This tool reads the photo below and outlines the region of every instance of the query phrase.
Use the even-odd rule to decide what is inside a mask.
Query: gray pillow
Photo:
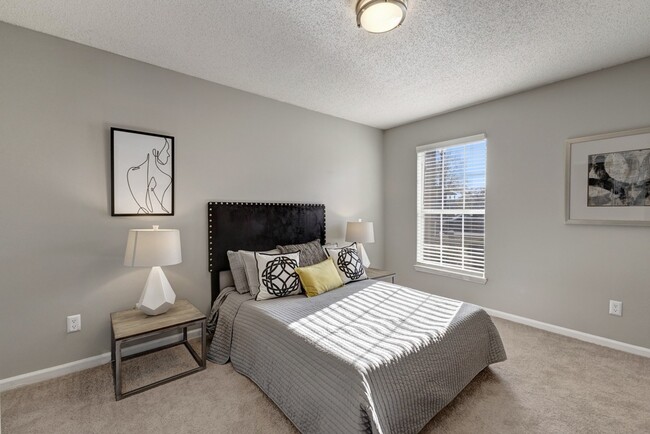
[[[234,283],[235,287],[238,292],[242,294],[246,293],[250,291],[245,271],[244,263],[241,256],[239,252],[228,250],[227,254]]]
[[[298,251],[300,252],[299,259],[301,267],[317,264],[327,259],[327,255],[323,251],[319,239],[306,243],[302,244],[279,246],[278,244],[277,249],[284,254]]]
[[[240,256],[243,262],[249,290],[252,296],[256,297],[260,290],[260,284],[258,275],[257,262],[255,256],[255,252],[251,251],[239,250]],[[266,251],[261,253],[275,254],[280,253],[277,249]]]

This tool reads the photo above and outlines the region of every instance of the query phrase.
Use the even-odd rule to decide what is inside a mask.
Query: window
[[[416,270],[446,275],[476,282],[485,283],[485,218],[486,193],[486,137],[484,134],[417,147],[417,261]]]

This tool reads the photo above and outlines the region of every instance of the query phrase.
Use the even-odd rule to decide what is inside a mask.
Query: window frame
[[[487,283],[486,244],[487,246],[486,227],[487,191],[487,135],[483,133],[470,136],[439,142],[418,146],[416,148],[416,166],[417,170],[416,177],[416,263],[413,265],[416,271],[424,272],[459,279],[466,281],[482,284]],[[481,210],[484,216],[483,225],[483,271],[482,275],[476,271],[453,267],[448,267],[443,265],[420,262],[420,248],[425,242],[419,238],[425,236],[421,234],[422,216],[426,214],[423,206],[424,184],[423,168],[421,165],[425,162],[420,160],[420,155],[432,150],[442,148],[446,148],[474,143],[480,141],[485,141],[485,173],[486,173],[484,206]],[[462,207],[463,213],[467,211],[476,211],[476,209]],[[444,216],[444,210],[442,210],[440,214]]]

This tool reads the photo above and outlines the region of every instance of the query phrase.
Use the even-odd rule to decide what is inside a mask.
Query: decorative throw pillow
[[[330,257],[329,256],[327,252],[327,249],[336,248],[338,248],[338,243],[327,243],[322,246],[322,249],[326,257]]]
[[[257,252],[255,255],[257,263],[258,273],[258,278],[260,283],[259,292],[256,297],[256,300],[261,300],[299,294],[301,291],[300,281],[298,275],[295,270],[299,265],[299,252],[274,254],[261,253]]]
[[[255,254],[257,252],[242,250],[238,251],[244,263],[245,272],[250,293],[254,298],[259,293],[259,289],[260,285],[259,281],[257,265]],[[266,251],[261,253],[276,254],[280,252],[276,249]]]
[[[301,266],[310,266],[321,262],[328,258],[321,247],[320,240],[317,239],[310,242],[301,244],[280,246],[275,247],[282,253],[287,253],[299,251],[300,253],[300,262]]]
[[[227,254],[234,283],[237,291],[242,294],[249,292],[248,282],[245,271],[244,263],[239,252],[228,250]]]
[[[343,286],[343,282],[331,257],[317,264],[305,267],[299,267],[294,270],[299,275],[300,281],[308,297],[312,297]]]
[[[342,248],[335,248],[327,249],[327,252],[332,259],[344,284],[355,281],[368,279],[355,243],[350,245]]]

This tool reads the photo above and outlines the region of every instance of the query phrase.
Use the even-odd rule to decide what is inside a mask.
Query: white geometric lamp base
[[[135,306],[148,315],[159,315],[169,310],[175,302],[176,296],[169,283],[160,266],[153,266],[149,275],[139,301]]]

